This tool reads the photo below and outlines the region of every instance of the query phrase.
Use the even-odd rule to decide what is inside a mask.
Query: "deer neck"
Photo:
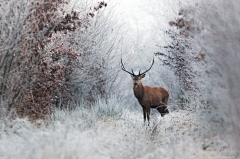
[[[144,95],[144,88],[141,82],[137,87],[133,87],[134,94],[135,96],[138,100],[142,100]]]

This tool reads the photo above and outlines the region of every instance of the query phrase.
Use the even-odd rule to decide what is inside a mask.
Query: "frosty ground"
[[[136,1],[119,7],[109,3],[88,4],[89,0],[73,1],[68,5],[53,4],[61,1],[41,0],[37,1],[29,0],[22,1],[10,0],[1,2],[0,7],[0,104],[0,158],[6,159],[59,158],[67,159],[104,158],[147,158],[185,158],[239,158],[240,124],[240,109],[239,105],[240,101],[240,66],[239,46],[240,29],[239,12],[240,1],[199,0],[189,1],[146,1],[140,3]],[[145,69],[154,55],[156,63],[143,81],[143,85],[165,87],[169,92],[169,114],[162,118],[159,113],[152,111],[149,126],[143,124],[142,109],[133,95],[131,78],[121,71],[120,63],[121,57],[126,63],[126,68],[136,71]],[[69,16],[76,20],[76,25],[65,25],[69,20]],[[39,115],[45,120],[32,120],[29,116],[35,117]],[[119,8],[119,16],[115,16],[115,8]],[[98,98],[94,104],[94,98],[99,95],[107,99]],[[130,12],[126,15],[126,5]],[[47,3],[53,7],[44,7]],[[84,103],[92,101],[91,105]],[[138,15],[132,14],[133,10]],[[126,19],[127,23],[120,20]],[[35,15],[32,9],[36,9]],[[62,108],[54,110],[58,106]]]
[[[127,158],[218,158],[233,158],[237,152],[230,148],[225,139],[223,139],[218,135],[219,125],[215,124],[218,128],[214,130],[213,120],[215,115],[209,110],[195,111],[179,110],[172,110],[170,114],[162,118],[158,113],[151,113],[151,122],[150,126],[143,125],[143,122],[141,109],[133,110],[126,109],[117,99],[113,98],[108,100],[99,100],[91,109],[85,105],[73,111],[64,110],[58,110],[51,116],[47,122],[39,121],[31,123],[26,119],[19,119],[11,121],[1,121],[0,129],[0,158],[33,158],[37,159],[44,158]]]

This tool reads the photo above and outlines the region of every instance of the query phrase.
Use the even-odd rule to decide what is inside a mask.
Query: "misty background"
[[[239,123],[240,109],[240,85],[240,57],[239,53],[240,47],[239,11],[240,2],[219,0],[210,1],[200,0],[189,1],[157,0],[106,1],[68,0],[64,1],[46,0],[25,0],[21,1],[11,0],[1,0],[0,5],[0,119],[0,158],[157,158],[161,157],[168,158],[239,158],[240,127]],[[136,74],[140,69],[144,71],[150,67],[153,56],[155,61],[152,68],[142,80],[143,85],[153,87],[160,86],[166,88],[170,94],[168,106],[170,113],[162,118],[156,110],[151,109],[150,126],[143,124],[142,109],[133,93],[131,76],[121,70],[120,63],[121,57],[127,70],[133,69]]]

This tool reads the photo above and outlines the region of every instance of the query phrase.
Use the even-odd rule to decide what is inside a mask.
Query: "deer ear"
[[[133,74],[132,76],[131,74],[132,80],[134,78]]]
[[[145,77],[145,74],[142,74],[140,77],[141,79]]]

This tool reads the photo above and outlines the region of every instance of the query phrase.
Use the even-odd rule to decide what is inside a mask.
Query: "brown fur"
[[[168,91],[162,87],[154,87],[152,88],[148,86],[143,86],[141,82],[141,79],[145,77],[145,73],[149,71],[152,67],[154,63],[154,57],[151,65],[150,68],[145,71],[141,73],[141,70],[140,70],[138,75],[135,75],[132,69],[132,72],[127,71],[125,68],[121,58],[121,66],[122,70],[130,74],[133,80],[134,87],[133,88],[134,94],[138,101],[142,107],[143,111],[143,113],[144,123],[146,120],[146,116],[148,120],[148,124],[149,124],[150,108],[155,108],[158,110],[162,117],[167,113],[169,113],[167,106],[169,95]]]
[[[157,108],[157,109],[161,115],[162,116],[163,116],[167,113],[169,113],[167,106],[169,95],[168,91],[162,87],[155,87],[143,86],[141,82],[141,79],[144,78],[145,75],[137,76],[139,75],[132,75],[134,85],[133,89],[135,97],[137,98],[140,105],[142,106],[143,110],[143,114],[144,122],[145,122],[147,117],[149,123],[150,113],[150,108]]]

